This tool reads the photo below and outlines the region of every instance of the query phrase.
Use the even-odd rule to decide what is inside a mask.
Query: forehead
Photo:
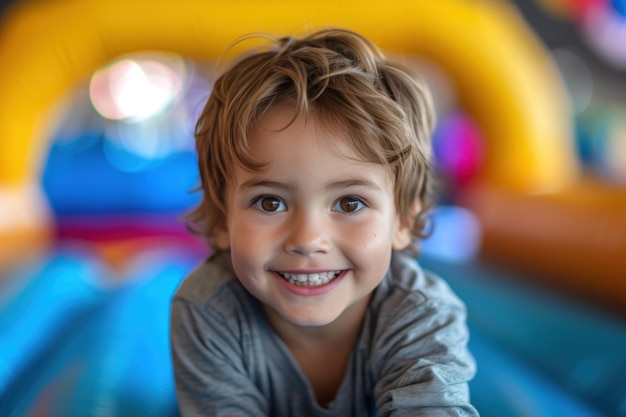
[[[273,172],[288,175],[290,171],[310,170],[310,175],[323,176],[331,173],[339,176],[368,171],[390,175],[390,169],[382,164],[369,161],[356,147],[354,141],[350,138],[347,128],[335,120],[320,117],[315,114],[301,115],[294,118],[294,111],[288,107],[282,106],[271,109],[252,125],[248,137],[250,157],[261,167],[243,163],[240,167],[249,172]]]
[[[276,153],[265,152],[265,150],[281,143],[282,147],[273,150],[282,153],[297,145],[308,148],[312,156],[319,154],[329,154],[356,162],[368,162],[362,151],[351,138],[348,127],[336,117],[323,116],[317,111],[313,111],[307,114],[296,115],[295,110],[284,104],[271,108],[259,119],[251,125],[248,138],[250,147],[253,152],[252,156],[257,158],[264,154],[269,154],[271,160],[280,155]]]

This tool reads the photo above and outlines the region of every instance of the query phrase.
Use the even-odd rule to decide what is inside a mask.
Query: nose
[[[323,219],[306,213],[300,213],[293,216],[289,224],[288,232],[284,244],[284,249],[287,253],[292,254],[307,256],[326,253],[330,250],[331,242],[328,232],[328,227]]]

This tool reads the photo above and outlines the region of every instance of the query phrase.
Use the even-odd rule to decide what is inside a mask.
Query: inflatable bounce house
[[[446,199],[457,211],[438,210],[441,223],[419,261],[444,276],[468,305],[472,349],[480,369],[471,386],[474,403],[483,416],[626,416],[626,327],[621,319],[626,311],[626,189],[586,176],[576,155],[571,104],[561,77],[549,54],[512,5],[502,1],[436,0],[408,1],[155,0],[19,0],[5,12],[0,25],[0,305],[0,414],[4,416],[177,416],[168,345],[169,299],[182,278],[204,254],[204,244],[190,237],[177,217],[196,202],[186,191],[196,186],[193,151],[183,151],[154,168],[150,176],[126,176],[105,169],[99,155],[63,153],[58,141],[69,134],[66,125],[77,110],[69,110],[69,93],[104,67],[120,57],[157,51],[201,62],[217,61],[233,40],[251,31],[290,34],[322,26],[342,26],[364,33],[390,55],[432,63],[452,81],[463,113],[438,125],[436,150],[441,159],[462,160],[468,152],[483,155],[479,165],[468,162],[471,172],[456,170],[459,180]],[[476,253],[461,259],[438,257],[434,246],[441,233],[440,248],[470,245]],[[91,134],[91,144],[101,143],[100,130]],[[449,137],[466,138],[467,142],[445,142]],[[446,222],[446,213],[453,213],[454,222]],[[482,136],[481,146],[471,138]],[[70,176],[72,188],[62,182]]]

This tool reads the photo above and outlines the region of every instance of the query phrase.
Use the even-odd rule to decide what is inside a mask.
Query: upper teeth
[[[308,274],[294,273],[287,273],[289,272],[280,273],[281,276],[287,280],[292,284],[306,286],[312,286],[325,284],[329,282],[337,276],[341,271],[332,271],[328,272],[324,272]]]

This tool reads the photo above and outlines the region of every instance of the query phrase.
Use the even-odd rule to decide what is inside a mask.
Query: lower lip
[[[306,297],[311,297],[324,295],[328,293],[334,289],[344,277],[348,271],[342,271],[338,276],[328,283],[317,286],[301,286],[292,284],[283,278],[277,273],[274,273],[274,275],[285,289],[294,294],[299,296]]]

